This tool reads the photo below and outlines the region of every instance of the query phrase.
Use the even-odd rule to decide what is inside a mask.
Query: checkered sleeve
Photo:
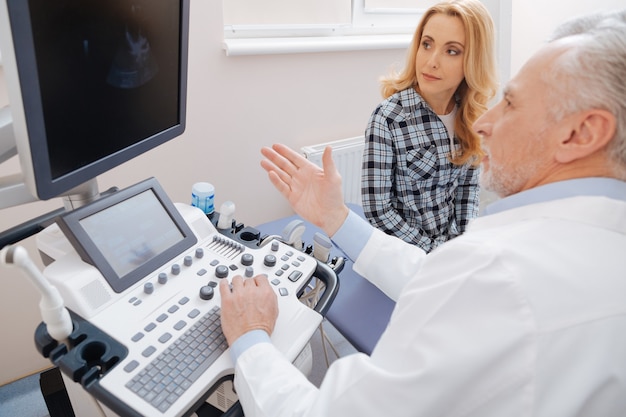
[[[459,180],[459,185],[456,191],[455,206],[455,211],[456,221],[458,228],[458,233],[462,234],[465,230],[470,220],[478,216],[479,210],[479,196],[480,188],[479,183],[480,171],[480,167],[471,167],[466,172],[464,176]]]
[[[394,152],[394,139],[386,117],[383,113],[381,107],[378,107],[371,116],[365,135],[365,144],[362,169],[362,204],[365,216],[371,224],[389,234],[397,235],[402,229],[403,233],[412,230],[394,207],[393,202],[397,200],[395,178],[396,158]]]

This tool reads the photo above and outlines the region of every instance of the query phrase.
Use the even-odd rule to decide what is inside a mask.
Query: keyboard
[[[208,312],[202,318],[126,384],[129,389],[149,403],[164,414],[170,407],[215,361],[228,347],[226,340],[221,330],[219,308],[215,306]],[[179,321],[174,327],[183,326],[185,322]],[[132,368],[137,362],[131,362],[127,367]]]

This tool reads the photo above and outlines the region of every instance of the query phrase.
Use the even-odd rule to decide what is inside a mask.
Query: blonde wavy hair
[[[498,84],[497,80],[494,50],[495,38],[493,21],[486,7],[478,0],[450,0],[438,3],[429,8],[424,14],[416,29],[409,49],[405,68],[381,79],[381,91],[385,99],[398,92],[412,87],[420,94],[416,73],[416,57],[420,44],[425,25],[434,14],[442,14],[460,18],[464,26],[466,40],[463,61],[464,79],[457,89],[456,94],[461,101],[455,120],[455,132],[460,142],[461,150],[450,156],[453,164],[462,165],[468,162],[478,165],[483,154],[479,137],[472,129],[472,125],[487,109],[487,102],[495,96]]]

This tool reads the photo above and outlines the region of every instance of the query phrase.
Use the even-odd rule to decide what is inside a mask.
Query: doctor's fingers
[[[303,155],[289,147],[281,143],[277,143],[272,146],[273,150],[287,160],[294,166],[299,169],[306,165],[310,163]]]
[[[280,189],[282,185],[280,184],[288,185],[291,181],[291,176],[270,161],[265,159],[260,162],[263,169],[267,172],[270,179],[275,186]],[[276,176],[275,180],[271,177]]]
[[[263,147],[261,150],[262,155],[267,159],[261,161],[261,165],[267,170],[278,171],[282,172],[285,174],[290,175],[294,172],[297,171],[297,167],[293,165],[290,161],[278,153],[272,148],[267,147]]]
[[[266,274],[259,274],[251,278],[243,278],[240,274],[233,277],[229,286],[229,292],[232,294],[240,294],[251,291],[255,291],[259,288],[265,289],[269,288],[271,290],[268,279]],[[228,286],[227,281],[223,281],[219,284],[223,287]]]
[[[220,295],[222,300],[222,304],[223,304],[231,299],[232,299],[232,284],[227,281],[229,280],[224,279],[220,281],[219,286]]]
[[[307,160],[304,156],[298,153],[287,146],[282,144],[274,144],[271,148],[265,147],[261,150],[262,154],[271,161],[274,165],[287,174],[291,176],[295,175],[299,170],[307,167],[311,162]]]

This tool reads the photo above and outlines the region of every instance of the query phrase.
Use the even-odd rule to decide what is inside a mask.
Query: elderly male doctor
[[[321,170],[284,145],[262,149],[270,180],[302,217],[322,228],[355,262],[354,269],[398,301],[389,324],[371,355],[353,354],[332,363],[319,389],[313,385],[273,347],[269,339],[277,313],[275,295],[264,277],[232,279],[232,292],[222,284],[222,326],[236,362],[235,386],[247,417],[314,416],[318,417],[381,416],[469,416],[492,417],[533,416],[626,417],[626,81],[626,12],[587,17],[561,27],[555,39],[542,48],[505,87],[503,100],[476,122],[474,128],[484,138],[483,185],[503,197],[489,208],[487,215],[474,220],[467,232],[426,255],[414,246],[372,228],[344,205],[340,185],[341,180],[327,148]]]

